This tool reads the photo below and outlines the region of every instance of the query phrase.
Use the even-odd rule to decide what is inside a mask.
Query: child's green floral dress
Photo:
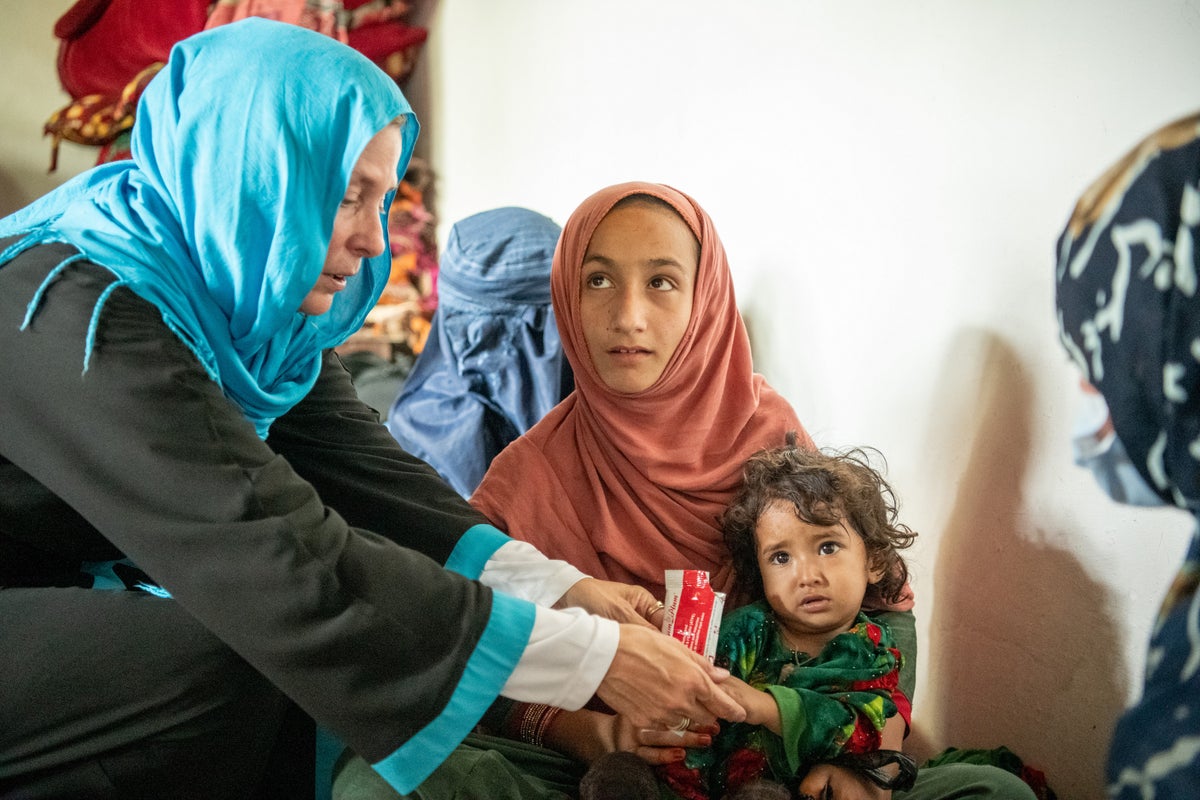
[[[724,723],[710,748],[689,750],[686,760],[659,768],[659,775],[675,795],[686,800],[717,798],[756,778],[763,777],[793,786],[814,763],[848,752],[862,752],[880,749],[881,733],[887,720],[899,712],[908,725],[912,706],[898,687],[901,654],[893,645],[889,629],[861,614],[851,630],[832,639],[817,655],[795,653],[782,642],[770,607],[763,600],[732,612],[722,624],[716,662],[747,683],[772,694],[781,711],[783,736],[747,723]]]

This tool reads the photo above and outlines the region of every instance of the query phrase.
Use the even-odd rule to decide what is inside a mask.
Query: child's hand
[[[781,736],[782,722],[778,706],[772,695],[764,691],[758,690],[732,675],[721,682],[721,686],[732,699],[746,710],[747,716],[745,722],[752,725],[764,726],[776,734]]]

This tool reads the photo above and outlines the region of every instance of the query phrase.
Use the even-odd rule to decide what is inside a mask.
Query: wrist
[[[540,747],[546,747],[550,730],[562,710],[553,706],[535,703],[516,703],[506,718],[503,732],[507,737]]]
[[[545,739],[546,746],[584,763],[590,763],[602,756],[616,750],[614,716],[584,709],[579,711],[565,711],[557,715],[548,728]]]
[[[586,576],[582,576],[577,580],[573,581],[565,590],[552,607],[559,610],[571,607],[579,607],[578,600],[573,598],[582,587],[583,583],[590,579]]]
[[[782,735],[782,718],[778,704],[772,694],[766,691],[756,691],[755,700],[747,709],[747,722],[757,726],[764,727],[778,735]]]

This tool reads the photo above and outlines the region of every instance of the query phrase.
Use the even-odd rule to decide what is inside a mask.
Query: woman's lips
[[[340,291],[346,287],[347,281],[351,275],[346,274],[325,272],[322,276],[326,282],[329,289],[334,292]]]

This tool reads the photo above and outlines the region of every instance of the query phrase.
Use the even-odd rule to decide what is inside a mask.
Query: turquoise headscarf
[[[363,55],[329,37],[292,25],[252,17],[196,35],[176,44],[164,69],[150,82],[139,103],[132,135],[132,160],[104,165],[84,173],[0,222],[0,237],[22,236],[0,255],[0,267],[26,248],[51,241],[74,244],[80,257],[102,265],[119,277],[96,305],[83,362],[86,370],[106,296],[122,285],[160,308],[164,321],[187,345],[264,438],[272,422],[308,393],[319,374],[321,350],[342,342],[359,327],[384,288],[390,268],[389,250],[363,262],[363,268],[334,299],[330,312],[313,318],[298,309],[321,275],[335,216],[355,163],[370,138],[399,117],[403,146],[396,179],[404,174],[419,129],[416,117],[394,81]],[[52,287],[56,269],[30,301],[26,325]],[[386,207],[380,222],[386,235]]]

